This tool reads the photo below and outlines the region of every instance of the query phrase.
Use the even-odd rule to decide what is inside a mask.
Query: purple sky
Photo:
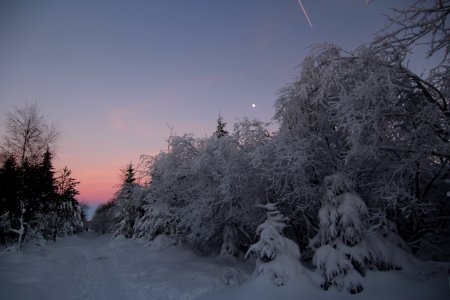
[[[58,169],[67,164],[81,184],[79,200],[94,203],[104,202],[110,199],[119,180],[119,170],[131,161],[136,162],[141,154],[155,153],[166,148],[165,140],[170,132],[166,124],[173,126],[176,133],[193,133],[198,137],[209,135],[214,131],[218,114],[223,116],[230,129],[236,118],[246,117],[270,121],[278,89],[293,80],[298,72],[297,66],[308,52],[310,45],[329,41],[334,42],[349,50],[371,39],[373,34],[386,24],[386,18],[382,14],[390,13],[391,6],[402,7],[414,1],[374,0],[367,6],[365,0],[302,0],[314,25],[311,29],[296,0],[258,0],[232,1],[198,0],[122,1],[105,0],[51,1],[0,1],[0,122],[5,123],[5,112],[28,101],[36,102],[49,121],[55,122],[62,132],[55,164]],[[419,62],[414,62],[411,66],[421,73],[423,68]]]

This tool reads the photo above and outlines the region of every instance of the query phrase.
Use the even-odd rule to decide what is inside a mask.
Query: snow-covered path
[[[409,299],[416,300],[425,299],[442,300],[450,299],[449,279],[448,275],[430,278],[426,280],[411,277],[399,271],[383,272],[369,272],[365,279],[365,289],[361,294],[353,295],[333,290],[323,291],[315,278],[316,274],[306,270],[302,276],[281,288],[273,286],[270,281],[260,277],[250,278],[255,262],[242,262],[219,257],[202,257],[180,245],[170,246],[170,241],[161,236],[151,243],[141,240],[112,239],[110,235],[99,235],[90,231],[80,235],[63,238],[54,243],[49,243],[45,249],[30,245],[21,253],[0,253],[0,300],[30,299],[54,300],[58,299],[85,300],[125,300],[129,299],[170,300],[247,300],[256,299],[260,300],[329,299],[378,300]]]
[[[26,249],[23,254],[8,255],[8,260],[3,261],[0,257],[0,295],[8,295],[6,299],[69,299],[78,300],[101,299],[144,299],[136,291],[123,277],[120,267],[119,257],[108,248],[109,236],[99,236],[94,233],[86,233],[82,235],[71,237],[60,240],[55,244],[50,246],[45,250],[37,248]]]
[[[131,240],[111,239],[111,235],[100,235],[89,231],[78,236],[66,237],[48,245],[45,250],[32,246],[25,249],[23,253],[8,253],[0,255],[0,299],[47,299],[97,300],[106,299],[110,300],[143,299],[161,300],[166,299],[193,299],[200,295],[225,287],[227,278],[237,282],[242,280],[238,271],[226,266],[226,260],[203,258],[182,247],[167,247],[167,241],[160,241],[149,246],[147,241],[140,240]],[[250,272],[251,265],[242,267]]]
[[[143,299],[128,281],[123,278],[122,273],[119,267],[120,263],[117,256],[107,248],[104,239],[98,237],[93,233],[87,233],[84,237],[87,242],[83,243],[85,247],[80,247],[81,255],[78,265],[79,265],[75,279],[76,286],[70,298],[75,300],[116,299]]]

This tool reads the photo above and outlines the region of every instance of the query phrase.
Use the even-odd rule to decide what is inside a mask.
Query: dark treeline
[[[48,125],[44,118],[40,115],[36,104],[28,104],[24,107],[16,109],[15,113],[9,113],[6,125],[6,133],[1,149],[0,186],[0,243],[5,245],[10,249],[20,250],[25,242],[35,241],[41,244],[48,240],[56,240],[56,237],[79,232],[83,227],[84,215],[80,206],[75,197],[78,193],[76,187],[78,183],[71,175],[71,171],[66,167],[56,175],[52,162],[53,155],[50,149],[54,145],[58,134],[54,127]]]

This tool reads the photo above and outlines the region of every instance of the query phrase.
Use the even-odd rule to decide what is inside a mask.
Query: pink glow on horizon
[[[79,197],[79,201],[93,204],[97,204],[104,203],[112,199],[114,194],[117,190],[120,183],[120,179],[118,175],[118,169],[116,172],[100,174],[98,173],[96,174],[91,172],[81,173],[78,178],[80,182],[78,189],[80,193]]]
[[[120,167],[114,168],[90,169],[89,166],[73,166],[72,169],[69,164],[68,168],[72,170],[72,175],[76,180],[80,182],[76,189],[81,193],[77,196],[77,200],[82,203],[96,205],[107,202],[112,199],[114,194],[117,190],[120,183]],[[63,168],[56,163],[55,169],[58,171]]]
[[[71,169],[73,178],[81,183],[76,187],[80,194],[76,197],[78,201],[89,205],[98,205],[112,200],[121,183],[121,169],[125,168],[126,164],[131,162],[135,165],[141,155],[133,150],[128,153],[121,153],[117,156],[113,153],[106,153],[102,156],[102,160],[92,161],[90,158],[92,154],[88,152],[92,150],[90,149],[84,153],[77,149],[72,149],[77,153],[65,153],[65,155],[58,155],[58,159],[55,162],[55,169],[58,173],[66,164]],[[152,151],[146,154],[153,155],[160,151]],[[119,161],[117,158],[119,155]]]

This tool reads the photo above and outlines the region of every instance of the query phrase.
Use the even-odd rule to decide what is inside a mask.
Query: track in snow
[[[120,299],[143,299],[136,289],[124,277],[119,267],[120,263],[114,253],[107,249],[107,245],[103,239],[92,233],[87,233],[83,236],[87,241],[80,249],[82,253],[82,258],[80,262],[80,268],[76,277],[77,286],[71,298],[75,300]]]
[[[243,280],[241,272],[229,267],[229,262],[199,256],[180,246],[173,247],[165,246],[165,241],[148,246],[148,241],[140,240],[111,239],[111,235],[99,235],[93,232],[88,232],[79,235],[58,239],[56,243],[50,242],[45,250],[34,246],[28,247],[21,253],[0,254],[0,299],[34,299],[57,300],[61,299],[80,300],[125,300],[130,299],[175,300],[191,300],[203,294],[224,288],[229,283],[223,280],[229,277],[237,283]],[[252,264],[248,272],[252,270]]]

